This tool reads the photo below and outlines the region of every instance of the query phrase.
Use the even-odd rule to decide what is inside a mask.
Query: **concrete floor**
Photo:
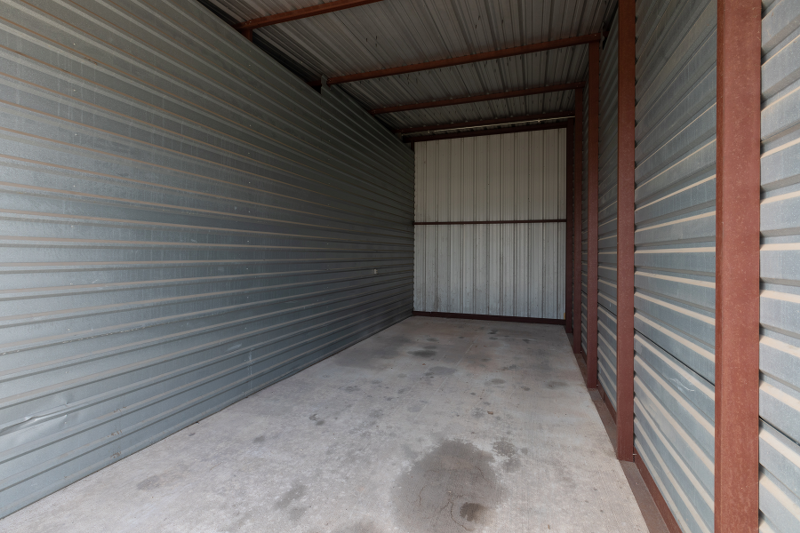
[[[645,523],[595,407],[586,389],[562,326],[412,317],[290,378],[268,388],[144,450],[78,482],[0,521],[2,532],[128,532],[435,533],[473,531],[490,532],[647,532]]]

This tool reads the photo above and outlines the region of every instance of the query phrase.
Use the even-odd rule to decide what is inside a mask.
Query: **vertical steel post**
[[[598,200],[599,174],[599,42],[589,43],[589,80],[587,153],[588,193],[588,250],[587,315],[587,387],[594,390],[597,386],[597,345],[598,331],[597,327],[598,285]]]
[[[717,0],[717,67],[716,285],[715,450],[715,531],[719,533],[756,532],[759,524],[758,491],[759,372],[760,160],[760,140],[761,2],[757,0]]]
[[[574,241],[573,245],[574,255],[573,261],[574,267],[573,277],[574,281],[573,308],[573,350],[577,355],[581,350],[581,295],[582,279],[581,275],[582,249],[581,239],[582,231],[582,169],[583,123],[583,88],[575,89],[574,150],[574,185],[573,189],[574,197],[574,224],[573,231]]]
[[[572,318],[573,302],[573,229],[574,215],[573,211],[574,207],[573,193],[574,185],[573,166],[574,134],[574,120],[570,119],[567,123],[566,174],[566,192],[567,196],[566,229],[566,251],[565,263],[566,267],[565,276],[565,329],[567,333],[573,333],[573,322]]]
[[[634,292],[635,174],[635,79],[636,47],[635,24],[635,0],[619,0],[618,101],[618,166],[617,243],[617,459],[624,461],[633,461],[634,435],[633,421],[634,367]]]

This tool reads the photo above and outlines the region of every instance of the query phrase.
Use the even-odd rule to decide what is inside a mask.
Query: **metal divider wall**
[[[581,327],[580,333],[582,354],[585,359],[588,352],[588,271],[589,252],[588,237],[589,232],[588,211],[588,136],[589,114],[589,97],[590,91],[588,87],[583,91],[583,123],[575,126],[583,129],[582,171],[581,222]]]
[[[635,377],[634,381],[635,447],[684,532],[710,532],[714,530],[714,382],[715,304],[716,18],[716,0],[642,0],[637,2],[636,129]]]
[[[761,318],[760,363],[761,377],[759,407],[761,420],[759,450],[761,469],[759,493],[759,503],[762,519],[760,532],[787,533],[800,530],[800,404],[800,226],[797,221],[800,207],[800,75],[800,2],[789,0],[763,2],[761,87],[762,93],[761,136],[762,142],[761,176],[762,192],[761,225],[762,238],[761,257]]]
[[[618,16],[615,17],[600,56],[600,144],[599,148],[598,249],[598,380],[613,408],[617,408],[616,306],[617,262],[617,171],[618,109]]]
[[[414,310],[423,312],[490,315],[563,320],[564,312],[566,205],[566,128],[415,143],[416,177]]]
[[[6,515],[412,314],[413,271],[413,154],[336,88],[317,93],[200,5],[186,0],[130,0],[121,4],[97,0],[5,0],[0,21],[0,155],[2,162],[0,296],[0,516]]]

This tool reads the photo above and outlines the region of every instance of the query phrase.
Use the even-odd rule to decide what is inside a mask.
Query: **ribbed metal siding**
[[[564,314],[565,236],[566,222],[549,223],[454,225],[416,225],[414,309],[418,311],[477,314],[562,319]],[[566,219],[566,129],[558,129],[416,143],[416,222],[430,222]]]
[[[599,381],[615,409],[617,405],[617,359],[616,355],[617,271],[617,193],[618,95],[618,16],[614,17],[610,31],[600,55],[600,119],[598,229],[598,369]]]
[[[759,502],[762,515],[761,530],[785,533],[800,531],[800,406],[800,128],[800,10],[800,2],[793,0],[764,2],[762,29],[762,117],[761,128],[762,148],[761,273],[762,279],[760,364],[762,375],[759,406],[761,415],[760,452],[761,473]]]
[[[128,0],[123,6],[100,0],[5,0],[0,21],[0,157],[2,161],[0,298],[0,515],[7,514],[152,443],[411,314],[413,273],[413,154],[337,90],[319,94],[275,63],[200,5],[186,0]]]
[[[635,446],[684,532],[713,532],[714,444],[714,344],[716,62],[716,0],[642,0],[637,3],[636,209],[635,344]]]
[[[588,353],[587,345],[588,331],[588,221],[588,110],[589,94],[588,87],[583,90],[583,120],[582,165],[582,193],[581,206],[582,212],[581,221],[582,223],[581,234],[581,345],[584,355]]]

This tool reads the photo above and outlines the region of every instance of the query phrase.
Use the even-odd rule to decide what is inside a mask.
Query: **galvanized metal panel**
[[[130,0],[123,6],[98,0],[11,0],[4,2],[0,30],[0,154],[2,160],[0,300],[0,517],[150,444],[411,314],[412,266],[413,154],[338,89],[317,93],[242,38],[199,4],[182,0]]]
[[[789,0],[764,1],[762,28],[762,110],[761,131],[762,145],[761,274],[762,278],[760,367],[761,377],[759,409],[761,417],[760,446],[761,475],[759,504],[762,516],[762,530],[785,532],[800,530],[800,415],[800,267],[800,150],[800,38],[800,2]]]
[[[437,2],[422,0],[386,0],[378,3],[254,30],[255,34],[315,77],[342,75],[477,53],[598,32],[615,3],[598,0],[524,0]],[[345,84],[345,90],[368,108],[489,93],[575,81],[585,78],[588,64],[588,46],[580,46]],[[573,107],[574,91],[382,115],[381,120],[395,128],[429,124],[437,124],[565,110]],[[204,0],[218,7],[237,22],[310,5],[307,0],[287,0],[267,3],[260,0]]]
[[[615,15],[600,55],[600,120],[598,229],[598,379],[615,409],[617,405],[616,311],[617,307],[617,208],[618,84],[618,16]]]
[[[711,532],[714,528],[714,342],[716,62],[716,1],[710,0],[637,1],[636,169],[635,380],[635,444],[680,526],[687,532]]]
[[[554,223],[442,225],[416,225],[416,248],[421,252],[415,257],[415,310],[422,311],[562,319],[565,311],[563,290],[565,270],[565,222]],[[566,129],[557,129],[416,143],[416,222],[446,222],[566,219]]]

